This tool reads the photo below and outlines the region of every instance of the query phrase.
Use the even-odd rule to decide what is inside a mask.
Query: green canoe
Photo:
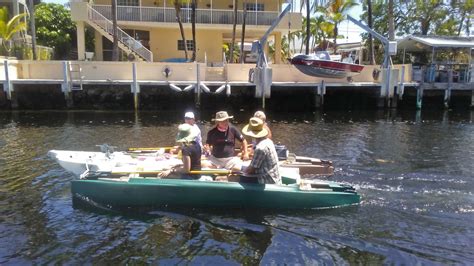
[[[95,180],[84,179],[74,180],[71,188],[73,197],[113,207],[157,206],[211,208],[245,208],[298,209],[325,208],[358,204],[361,198],[352,187],[332,182],[321,181],[308,183],[304,186],[295,184],[281,185],[207,181],[173,179],[137,178],[99,178]]]

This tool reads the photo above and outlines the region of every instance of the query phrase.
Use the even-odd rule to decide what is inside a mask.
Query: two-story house
[[[281,0],[249,0],[245,1],[225,0],[198,0],[196,10],[196,44],[192,41],[190,4],[182,4],[181,9],[181,18],[183,23],[189,56],[194,45],[196,45],[197,54],[196,58],[198,62],[222,62],[224,58],[223,51],[223,44],[231,42],[233,23],[233,8],[236,1],[238,5],[236,43],[240,43],[242,28],[244,9],[247,11],[245,37],[245,43],[249,43],[260,38],[278,16],[285,1]],[[176,17],[176,12],[172,0],[117,0],[117,11],[119,48],[131,57],[151,62],[184,59],[184,47]],[[95,32],[95,60],[110,60],[112,51],[112,31],[111,0],[96,0],[92,1],[80,0],[71,0],[72,19],[77,23],[78,59],[83,60],[85,56],[85,42],[84,27],[92,27]],[[289,13],[271,34],[269,39],[273,39],[276,51],[280,51],[282,35],[301,28],[302,13]],[[275,52],[275,63],[281,62],[280,53]]]

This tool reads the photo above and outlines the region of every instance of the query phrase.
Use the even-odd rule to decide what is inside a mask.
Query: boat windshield
[[[318,51],[315,53],[315,57],[319,58],[317,59],[326,60],[331,60],[329,53],[326,51]]]

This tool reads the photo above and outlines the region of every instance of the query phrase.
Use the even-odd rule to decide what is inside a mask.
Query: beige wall
[[[181,39],[181,35],[179,30],[170,28],[155,28],[150,31],[150,48],[154,55],[154,61],[160,61],[171,58],[184,58],[184,51],[179,51],[177,47],[177,41]],[[197,30],[196,33],[197,55],[197,61],[204,62],[205,58],[205,54],[207,54],[207,58],[209,62],[222,61],[222,34],[220,30]],[[185,35],[187,40],[192,40],[192,34],[190,29],[185,29]],[[191,57],[192,51],[188,51],[188,56]]]
[[[197,76],[196,63],[190,63],[186,64],[178,63],[137,63],[137,78],[142,81],[150,80],[151,81],[195,81]],[[104,81],[108,79],[118,81],[128,81],[132,80],[132,63],[128,62],[105,62],[83,61],[77,62],[81,67],[84,80],[89,80]],[[18,61],[17,69],[18,69],[18,79],[50,79],[63,80],[63,65],[62,61]],[[165,67],[169,67],[172,72],[168,80],[162,73]],[[205,66],[201,65],[200,77],[204,80],[205,74]],[[15,79],[17,78],[16,73],[12,68],[11,72]],[[0,65],[4,64],[0,62]]]
[[[197,63],[149,63],[139,62],[136,67],[139,81],[195,81],[197,73]],[[10,79],[52,79],[63,80],[63,65],[62,61],[23,61],[9,60]],[[83,75],[85,80],[104,80],[130,81],[132,78],[132,63],[128,62],[99,62],[75,61],[81,65]],[[294,66],[286,64],[271,64],[273,71],[273,82],[296,82],[319,83],[324,79],[306,75],[297,70]],[[253,64],[227,64],[227,75],[230,82],[248,82],[248,77],[249,69],[256,66]],[[372,73],[375,68],[380,69],[380,66],[366,66],[361,74],[353,77],[354,82],[362,82],[377,83],[381,82],[382,75],[379,76],[379,80],[373,80]],[[404,82],[411,82],[411,65],[406,65]],[[337,83],[348,83],[346,79],[330,79],[324,78],[326,84]],[[200,79],[205,83],[206,66],[200,63]],[[162,73],[165,67],[169,67],[173,73],[167,80]],[[4,71],[0,71],[0,79],[4,79]],[[394,68],[401,69],[401,65],[395,65]],[[0,61],[0,65],[3,70],[3,61]]]

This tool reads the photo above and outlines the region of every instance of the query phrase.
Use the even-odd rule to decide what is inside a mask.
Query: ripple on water
[[[443,123],[443,117],[429,117],[419,122],[414,113],[399,114],[392,118],[383,113],[358,114],[354,113],[307,113],[294,115],[288,119],[269,114],[274,138],[289,147],[290,151],[298,154],[333,160],[337,171],[330,180],[345,182],[356,187],[363,198],[360,205],[337,209],[304,211],[194,210],[116,210],[101,206],[83,208],[73,205],[70,192],[70,181],[73,177],[45,156],[49,149],[94,150],[96,144],[107,143],[124,148],[132,146],[152,146],[173,142],[177,125],[182,122],[179,114],[147,113],[79,112],[31,112],[11,114],[0,113],[0,243],[10,243],[0,246],[0,264],[145,264],[369,264],[471,264],[474,260],[471,245],[474,241],[474,195],[473,167],[474,151],[473,127],[466,115],[451,123]],[[201,127],[204,134],[212,125],[211,114],[201,114]],[[236,126],[241,127],[248,118],[236,112]]]

